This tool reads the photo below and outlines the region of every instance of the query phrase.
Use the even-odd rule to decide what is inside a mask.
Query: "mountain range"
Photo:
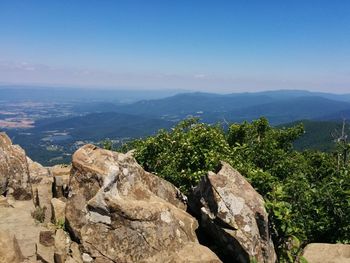
[[[77,148],[71,146],[78,141],[82,141],[95,143],[107,138],[121,142],[154,134],[161,128],[168,129],[184,118],[193,117],[198,117],[201,121],[212,124],[251,121],[263,116],[267,118],[273,126],[287,126],[303,121],[307,132],[296,143],[297,149],[315,149],[330,150],[334,145],[331,132],[338,128],[343,119],[350,118],[350,94],[337,94],[292,90],[271,91],[251,93],[243,93],[221,94],[197,92],[185,93],[162,97],[154,96],[150,99],[136,100],[125,100],[129,98],[143,97],[131,91],[131,95],[124,91],[118,97],[118,91],[108,92],[93,99],[93,94],[97,94],[97,91],[89,91],[84,96],[84,90],[80,91],[83,95],[79,98],[77,89],[74,89],[72,97],[69,96],[69,89],[65,89],[66,95],[56,97],[51,95],[51,101],[57,103],[53,106],[56,110],[54,116],[40,116],[35,119],[34,128],[11,130],[7,131],[13,140],[27,150],[29,155],[35,160],[35,156],[40,156],[39,161],[45,164],[47,156],[54,158],[63,153],[67,156]],[[10,92],[6,96],[2,96],[1,100],[12,94],[11,101],[20,101],[24,99],[24,95]],[[57,116],[61,103],[70,103],[66,110],[69,114]],[[35,98],[40,102],[40,94],[33,92]],[[56,94],[65,94],[60,89]],[[32,115],[37,116],[35,110]],[[60,150],[56,152],[56,145]],[[42,96],[48,93],[47,89]]]
[[[221,121],[236,122],[249,121],[264,116],[268,118],[272,124],[276,125],[303,119],[326,120],[340,120],[350,116],[350,94],[341,95],[325,93],[315,93],[304,91],[270,91],[268,92],[227,94],[225,95],[205,93],[185,93],[165,98],[153,100],[144,100],[129,104],[120,105],[116,105],[115,110],[116,112],[160,118],[177,121],[188,116],[198,116],[204,121],[209,123]]]

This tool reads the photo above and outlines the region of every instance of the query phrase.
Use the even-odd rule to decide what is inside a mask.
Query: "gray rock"
[[[246,180],[243,176],[226,163],[222,163],[222,168],[217,174],[210,172],[205,176],[202,179],[189,200],[189,206],[199,219],[202,227],[224,252],[229,257],[236,262],[249,262],[253,258],[259,262],[276,262],[276,256],[270,236],[268,224],[268,215],[264,207],[264,203],[263,199]]]
[[[40,262],[50,263],[54,263],[54,246],[46,246],[39,243],[37,243],[36,246],[36,259]]]
[[[196,220],[183,210],[185,206],[177,189],[169,183],[155,176],[145,172],[136,162],[131,155],[118,153],[101,149],[91,145],[85,145],[74,154],[73,158],[69,192],[66,209],[66,225],[73,238],[81,244],[81,252],[86,253],[97,262],[181,262],[182,259],[191,258],[196,255],[196,261],[190,260],[185,262],[202,262],[221,262],[211,251],[198,243],[195,232],[198,225]]]
[[[45,209],[45,217],[44,222],[48,224],[51,220],[52,211],[51,210],[51,199],[53,196],[52,189],[53,179],[49,172],[48,168],[44,167],[38,163],[33,161],[27,157],[28,168],[30,176],[31,185],[33,194],[33,199],[35,206],[40,208]]]
[[[53,196],[57,198],[64,197],[68,194],[68,189],[70,174],[71,166],[63,165],[56,165],[54,166],[49,168],[50,172],[54,179],[53,192]]]
[[[64,224],[65,222],[65,209],[66,205],[65,202],[61,201],[61,200],[56,198],[52,198],[51,201],[51,207],[52,215],[51,217],[52,223],[57,224]]]
[[[36,223],[30,213],[35,209],[32,200],[22,201],[16,200],[18,201],[13,202],[11,206],[5,207],[0,207],[0,231],[5,232],[11,235],[15,235],[22,254],[24,258],[30,262],[36,262],[36,245],[39,241],[40,232],[45,230],[41,225]],[[0,234],[1,239],[2,234]]]
[[[21,251],[16,238],[13,234],[11,234],[6,231],[0,230],[0,263],[10,263],[8,262],[14,263],[18,263],[22,262],[24,258]]]
[[[308,244],[305,248],[303,253],[303,257],[307,260],[308,263],[350,263],[350,244],[337,244],[315,243],[311,243],[313,244]]]
[[[11,141],[8,136],[4,133],[0,131],[0,195],[11,195],[17,200],[27,200],[31,199],[32,195],[29,174],[27,160],[25,153],[23,149],[17,145],[13,145]]]
[[[71,245],[71,241],[68,234],[62,229],[57,229],[55,236],[54,245],[54,262],[57,263],[64,263],[69,255],[70,245]]]

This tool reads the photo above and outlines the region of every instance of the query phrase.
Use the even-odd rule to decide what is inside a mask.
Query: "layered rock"
[[[24,262],[36,262],[36,244],[39,243],[39,238],[40,232],[46,230],[42,225],[36,223],[31,214],[31,213],[35,208],[33,204],[32,200],[22,201],[18,200],[14,202],[12,200],[9,206],[0,206],[0,238],[4,237],[2,233],[6,233],[12,236],[15,236],[23,257],[26,261]],[[2,263],[8,263],[13,261],[0,261]],[[0,257],[4,253],[0,251]],[[0,248],[4,246],[0,244]]]
[[[50,263],[54,263],[54,255],[55,235],[55,231],[53,230],[44,230],[46,231],[41,231],[39,235],[39,241],[36,245],[36,250],[37,260],[44,262]]]
[[[69,256],[71,241],[68,234],[62,229],[58,229],[56,232],[55,236],[54,245],[54,259],[55,263],[62,263],[66,262],[66,261]]]
[[[268,223],[268,215],[264,207],[264,203],[263,199],[246,180],[246,179],[230,166],[223,162],[221,170],[217,174],[210,172],[205,176],[194,190],[194,192],[189,201],[190,208],[198,218],[202,227],[205,231],[217,244],[224,253],[235,262],[249,262],[254,259],[261,263],[266,262],[276,262],[276,257],[273,244],[270,237]]]
[[[306,246],[303,253],[303,257],[307,260],[308,263],[346,263],[350,262],[350,244],[333,244],[317,243],[313,243]]]
[[[32,195],[27,159],[25,153],[23,149],[17,145],[13,145],[11,141],[8,136],[4,133],[0,133],[0,195],[13,196],[17,200],[27,200],[31,199]]]
[[[187,200],[178,189],[168,182],[142,169],[133,158],[131,153],[125,154],[100,149],[92,145],[86,145],[79,149],[73,156],[72,166],[61,165],[47,168],[29,159],[21,148],[13,145],[5,134],[0,133],[0,244],[6,243],[0,250],[0,262],[46,262],[53,263],[92,262],[209,262],[221,262],[219,258],[208,248],[199,244],[195,232],[198,226],[197,220],[186,212]],[[196,189],[190,203],[191,209],[200,220],[200,224],[214,241],[219,241],[230,261],[247,262],[253,258],[260,262],[275,262],[275,255],[268,231],[267,216],[262,199],[241,175],[224,163],[221,170],[218,174],[210,173],[204,178]],[[36,222],[31,215],[33,211],[44,217],[41,223]],[[5,254],[3,248],[16,252]],[[3,235],[1,231],[7,231],[9,235]]]
[[[53,196],[57,198],[65,197],[68,193],[68,189],[70,174],[71,166],[69,165],[56,165],[54,166],[49,168],[50,173],[54,179],[53,188]]]
[[[51,201],[51,209],[52,213],[51,218],[52,223],[56,224],[60,224],[64,225],[65,221],[65,210],[66,204],[65,202],[61,200],[56,198],[52,198]]]
[[[19,263],[23,261],[24,259],[16,238],[13,234],[11,234],[6,231],[0,230],[0,263],[10,263],[8,262],[15,263]]]
[[[130,154],[123,154],[100,149],[92,145],[85,145],[76,152],[73,156],[72,168],[70,182],[70,190],[66,207],[66,225],[74,241],[81,244],[80,250],[85,259],[92,259],[96,262],[182,262],[187,258],[193,258],[185,262],[221,262],[214,253],[199,244],[195,234],[197,226],[197,221],[184,211],[185,206],[179,191],[169,183],[151,174],[144,171]]]
[[[28,168],[30,177],[30,183],[31,183],[33,199],[35,206],[41,208],[45,213],[43,221],[47,223],[51,221],[52,213],[51,204],[51,200],[53,196],[52,191],[53,177],[49,174],[49,169],[36,162],[34,162],[29,158],[27,157]]]

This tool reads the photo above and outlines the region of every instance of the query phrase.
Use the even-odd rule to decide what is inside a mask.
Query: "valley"
[[[35,89],[31,92],[21,89],[16,92],[12,90],[0,89],[1,98],[0,103],[0,130],[6,131],[14,142],[24,148],[29,156],[34,160],[46,165],[51,165],[70,162],[72,153],[84,144],[91,143],[101,146],[105,140],[109,140],[114,147],[118,147],[131,140],[153,135],[160,129],[169,129],[185,118],[195,117],[206,123],[213,124],[219,124],[226,128],[229,123],[251,121],[263,116],[267,118],[272,125],[283,127],[289,127],[303,121],[306,132],[295,144],[296,149],[303,150],[307,149],[331,151],[334,147],[334,139],[330,133],[340,129],[342,120],[350,117],[350,96],[325,93],[314,93],[306,91],[271,91],[265,92],[221,94],[195,92],[195,93],[164,94],[150,93],[146,96],[144,92],[137,95],[133,92],[107,92],[102,96],[103,92],[88,90],[81,90],[82,96],[78,99],[77,90],[57,89],[52,94],[46,88],[39,92]],[[24,91],[26,99],[22,98]]]

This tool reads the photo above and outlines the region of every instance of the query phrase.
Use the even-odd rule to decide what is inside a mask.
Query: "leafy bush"
[[[157,135],[141,140],[137,140],[124,146],[124,150],[135,149],[135,157],[144,168],[170,181],[186,193],[190,193],[192,188],[207,171],[216,169],[221,159],[228,162],[245,176],[265,199],[270,218],[272,236],[280,262],[292,262],[300,258],[300,252],[307,243],[314,242],[349,242],[350,238],[350,170],[346,159],[339,166],[339,155],[312,151],[298,152],[293,149],[293,142],[304,133],[303,125],[299,125],[289,128],[272,128],[264,117],[251,123],[233,124],[225,130],[218,125],[213,126],[206,124],[200,123],[195,119],[189,119],[181,122],[170,131],[161,130]],[[344,155],[344,146],[339,153]]]
[[[225,138],[223,130],[218,126],[211,126],[199,123],[196,119],[188,119],[180,123],[169,132],[162,130],[154,137],[150,137],[144,140],[137,140],[125,146],[123,150],[136,149],[135,156],[138,161],[145,169],[162,177],[179,187],[183,192],[188,193],[192,186],[196,185],[202,175],[204,175],[207,171],[216,169],[220,160],[230,160],[231,149]]]

